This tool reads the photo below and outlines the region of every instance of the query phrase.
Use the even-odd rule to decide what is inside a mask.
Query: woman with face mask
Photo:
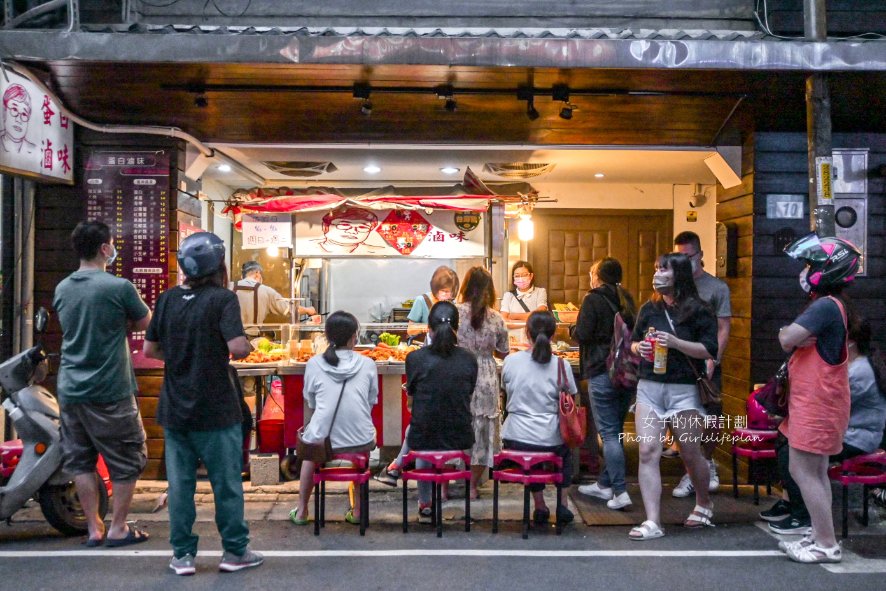
[[[635,413],[636,430],[640,453],[639,480],[646,517],[644,522],[630,531],[629,537],[634,540],[647,540],[664,536],[660,515],[661,491],[660,461],[666,426],[669,422],[695,488],[696,505],[683,524],[688,528],[699,528],[712,525],[713,505],[708,492],[709,466],[700,449],[705,413],[696,387],[696,375],[703,375],[705,368],[704,360],[716,357],[718,349],[717,338],[717,320],[712,310],[699,296],[693,280],[691,262],[685,254],[669,253],[659,257],[653,278],[654,296],[641,307],[634,327],[632,350],[642,357]],[[653,345],[646,338],[648,330],[653,328],[656,343],[667,347],[667,360],[665,373],[655,373],[653,366]]]
[[[548,311],[546,289],[535,286],[533,269],[529,262],[521,260],[515,263],[512,268],[512,273],[513,290],[506,292],[502,298],[500,312],[509,330],[509,339],[512,345],[521,342],[525,344],[525,323],[531,313],[535,311]]]

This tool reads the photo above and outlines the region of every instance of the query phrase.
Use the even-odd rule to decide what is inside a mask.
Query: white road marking
[[[501,557],[540,558],[588,558],[603,557],[626,558],[653,557],[680,558],[716,558],[783,557],[782,553],[776,550],[771,551],[737,550],[733,551],[699,550],[600,550],[593,551],[567,550],[534,551],[530,550],[469,550],[465,549],[423,550],[396,549],[386,550],[265,550],[255,548],[266,557],[295,558],[332,558],[347,557],[400,558],[405,556],[420,557],[476,557],[480,558]],[[84,549],[80,550],[46,551],[0,551],[0,558],[46,558],[91,557],[171,557],[171,550],[120,550]],[[199,557],[220,557],[223,552],[219,550],[200,551]]]

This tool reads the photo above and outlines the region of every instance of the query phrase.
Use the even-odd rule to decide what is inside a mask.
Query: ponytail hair
[[[448,301],[438,301],[431,309],[428,322],[431,333],[431,343],[428,345],[431,351],[447,358],[457,346],[457,332],[459,324],[459,316],[457,307]]]
[[[339,358],[336,353],[336,349],[346,347],[351,339],[357,332],[359,328],[359,324],[355,316],[345,311],[337,311],[328,316],[325,326],[325,335],[329,345],[323,354],[323,358],[330,366],[337,366],[339,362]]]
[[[526,326],[532,346],[532,351],[531,356],[533,361],[540,364],[547,364],[551,359],[552,355],[551,340],[556,330],[556,321],[551,313],[547,311],[533,311],[527,319]]]

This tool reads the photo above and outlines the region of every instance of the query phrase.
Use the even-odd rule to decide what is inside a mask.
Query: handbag
[[[722,397],[721,393],[712,380],[705,374],[699,372],[692,360],[689,356],[681,352],[686,358],[696,378],[696,385],[701,403],[707,414],[719,414],[722,407]],[[666,309],[665,314],[672,329],[676,335],[676,329]]]
[[[315,443],[311,442],[306,442],[303,440],[304,426],[300,427],[297,432],[296,456],[298,461],[309,461],[319,464],[323,464],[332,459],[331,433],[347,381],[345,380],[340,393],[330,425],[330,430],[326,437],[320,442]]]
[[[581,445],[586,437],[587,429],[587,409],[578,405],[574,397],[568,390],[568,380],[566,376],[566,365],[563,359],[559,357],[558,372],[559,404],[559,425],[560,433],[566,445],[571,448]]]
[[[788,400],[789,394],[788,371],[788,362],[785,361],[770,380],[753,394],[756,400],[771,417],[786,417],[788,414]]]

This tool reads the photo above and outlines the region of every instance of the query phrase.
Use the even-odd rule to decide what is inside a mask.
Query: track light
[[[194,99],[194,105],[199,108],[206,108],[208,105],[208,99],[203,93],[197,95]]]
[[[365,83],[354,83],[353,88],[352,95],[354,99],[362,100],[360,111],[364,116],[370,116],[372,113],[373,106],[370,100],[371,88],[369,84]]]
[[[457,103],[455,99],[450,97],[445,100],[444,109],[448,112],[455,112],[457,109]]]
[[[435,93],[438,99],[445,101],[444,108],[446,111],[451,113],[457,111],[457,102],[454,97],[454,88],[450,85],[442,85],[435,88]]]
[[[564,105],[561,109],[559,113],[560,118],[565,119],[563,120],[568,120],[572,119],[574,106],[569,103],[564,103]]]
[[[559,113],[560,118],[567,120],[572,118],[575,107],[570,101],[570,89],[568,85],[564,84],[557,84],[552,87],[552,96],[553,100],[563,102],[563,106]]]
[[[537,120],[540,116],[539,112],[535,109],[534,104],[534,98],[530,98],[527,102],[527,110],[526,112],[527,118],[531,121]]]

